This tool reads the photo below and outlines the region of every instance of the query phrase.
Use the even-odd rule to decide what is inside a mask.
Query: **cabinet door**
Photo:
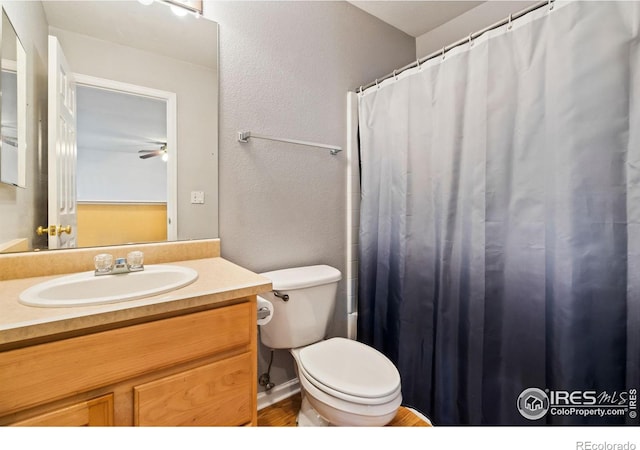
[[[134,387],[134,424],[140,426],[232,426],[246,424],[252,420],[252,385],[255,381],[252,376],[251,352],[240,355],[209,364],[138,386]]]
[[[114,414],[113,399],[113,393],[94,399],[78,403],[53,411],[11,424],[15,426],[112,426]]]
[[[213,355],[219,352],[249,350],[256,333],[255,303],[245,302],[239,304],[135,325],[8,351],[0,353],[0,417],[8,414],[68,397],[73,393],[84,392],[118,383],[131,378]]]

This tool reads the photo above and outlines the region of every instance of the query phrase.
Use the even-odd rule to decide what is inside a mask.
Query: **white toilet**
[[[380,352],[359,342],[343,338],[332,338],[325,340],[328,324],[332,317],[336,298],[337,283],[341,278],[341,272],[326,264],[273,271],[260,274],[272,280],[273,291],[261,296],[273,303],[273,316],[269,322],[259,327],[262,344],[272,349],[289,349],[295,360],[302,393],[302,406],[298,416],[298,426],[334,425],[339,426],[384,426],[393,419],[402,401],[400,376],[394,364]]]

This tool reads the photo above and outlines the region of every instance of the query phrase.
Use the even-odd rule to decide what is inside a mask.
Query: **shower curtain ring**
[[[508,20],[508,25],[507,29],[510,30],[512,29],[512,14],[510,14]]]
[[[375,84],[378,89],[379,89],[378,79],[375,79]]]
[[[361,95],[363,91],[363,86],[361,85],[359,90],[360,92]]]
[[[416,62],[418,70],[421,70],[420,59],[418,58]]]
[[[393,76],[396,81],[398,80],[398,78],[396,74],[396,70],[393,71]]]
[[[445,51],[446,47],[443,47],[442,52],[442,58],[444,61],[445,57]]]
[[[474,33],[470,33],[468,39],[469,45],[470,47],[474,45],[474,40],[473,42],[472,35]]]
[[[555,0],[548,0],[549,11],[552,11],[554,7],[553,2]]]

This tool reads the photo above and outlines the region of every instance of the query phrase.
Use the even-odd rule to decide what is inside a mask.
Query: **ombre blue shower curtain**
[[[637,424],[628,397],[640,384],[640,2],[556,2],[552,11],[546,6],[451,51],[369,89],[359,95],[359,127],[361,151],[361,213],[359,243],[358,339],[387,354],[400,370],[404,403],[420,410],[438,424],[544,425],[549,424]],[[593,394],[617,395],[617,406],[627,406],[626,412],[546,414],[537,418],[521,413],[521,394],[533,387],[558,405],[557,392],[578,392],[572,401],[585,411]],[[613,404],[613,400],[598,396],[598,403]]]

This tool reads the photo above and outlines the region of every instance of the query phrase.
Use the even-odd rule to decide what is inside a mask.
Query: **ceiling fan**
[[[163,142],[159,149],[153,150],[138,150],[139,158],[146,159],[158,156],[162,156],[162,160],[166,161],[168,156],[167,153],[167,144]]]

